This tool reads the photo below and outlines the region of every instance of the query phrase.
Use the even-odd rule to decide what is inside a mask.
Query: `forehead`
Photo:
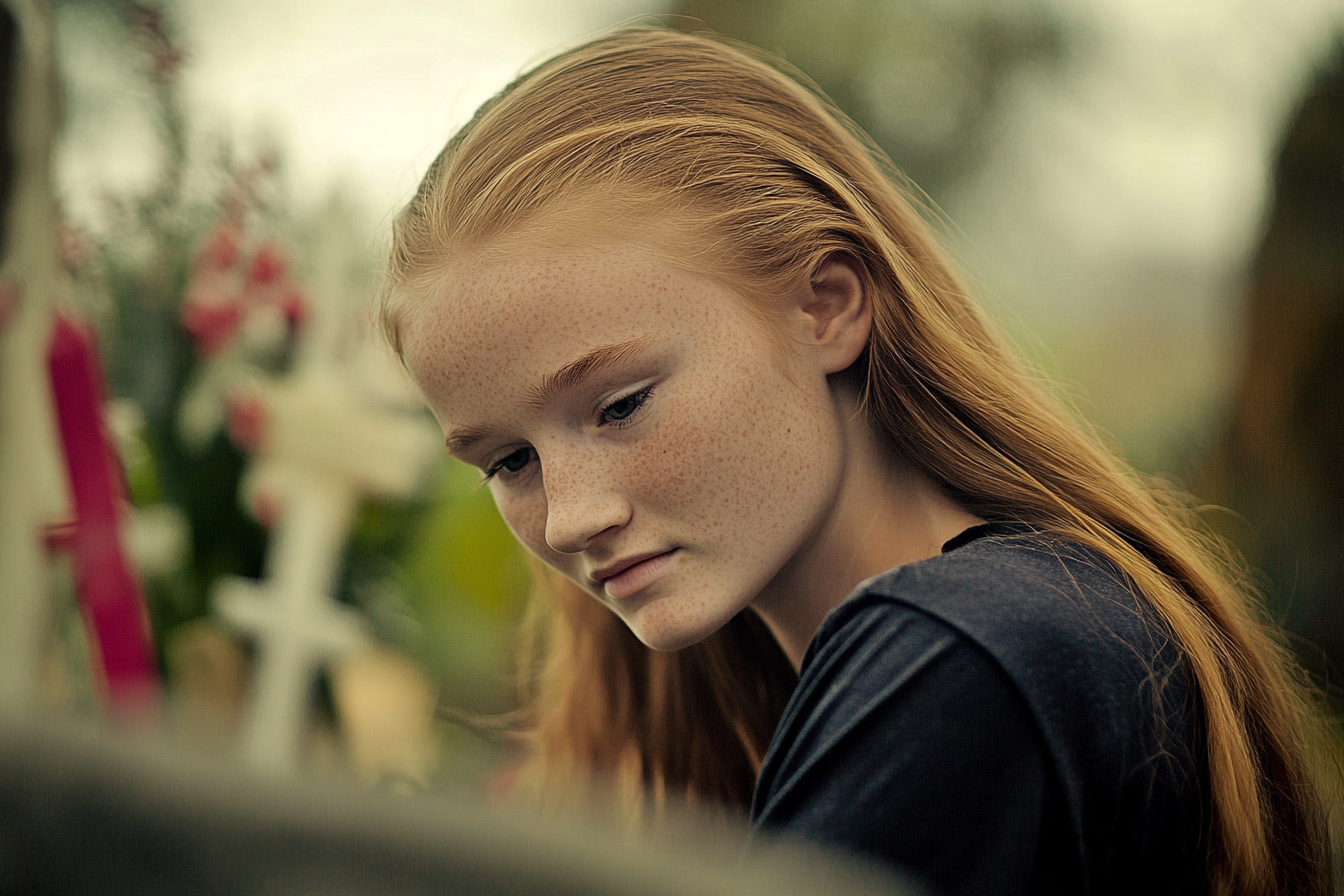
[[[444,267],[436,287],[412,302],[403,324],[403,347],[407,365],[438,413],[446,409],[447,398],[533,383],[592,348],[653,335],[686,336],[705,329],[733,303],[730,291],[708,279],[678,268],[662,253],[633,241],[572,245],[552,241],[530,244],[515,240],[455,255]]]

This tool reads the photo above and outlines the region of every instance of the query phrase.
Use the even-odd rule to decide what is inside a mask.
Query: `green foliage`
[[[497,511],[476,470],[458,462],[445,459],[422,526],[415,533],[405,552],[403,584],[409,606],[425,627],[423,658],[446,680],[459,680],[463,689],[456,697],[491,709],[506,701],[504,671],[505,637],[520,610],[530,582],[521,551]]]

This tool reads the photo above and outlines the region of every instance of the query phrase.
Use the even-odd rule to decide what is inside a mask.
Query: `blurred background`
[[[394,5],[365,0],[56,0],[49,8],[60,109],[50,170],[61,232],[55,306],[96,333],[108,400],[106,417],[132,505],[123,533],[151,623],[153,666],[168,697],[164,720],[184,746],[289,770],[479,792],[505,786],[511,743],[488,723],[514,707],[513,636],[528,590],[527,572],[476,473],[446,461],[413,393],[368,331],[391,218],[443,144],[485,98],[551,51],[603,26],[648,13],[683,16],[780,54],[807,72],[879,141],[945,217],[947,245],[1024,355],[1140,469],[1178,481],[1210,504],[1208,522],[1246,552],[1270,613],[1287,625],[1305,665],[1329,688],[1344,665],[1344,9],[1337,0],[574,0],[402,0]],[[56,550],[47,562],[30,698],[45,711],[99,715],[106,693],[72,562]],[[257,607],[303,575],[329,584],[291,620],[308,638],[289,671],[261,667],[282,638]],[[319,537],[276,518],[338,492],[340,527]],[[338,483],[304,478],[335,450]],[[277,741],[255,730],[268,719],[293,733]],[[361,441],[369,430],[397,432],[384,443]]]

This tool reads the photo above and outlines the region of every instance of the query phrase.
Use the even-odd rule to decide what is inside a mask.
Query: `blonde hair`
[[[1100,552],[1117,564],[1175,634],[1198,687],[1207,742],[1211,813],[1206,837],[1210,878],[1216,893],[1322,893],[1328,891],[1329,859],[1324,813],[1310,758],[1312,713],[1292,662],[1249,606],[1249,594],[1220,546],[1205,535],[1184,497],[1140,478],[1082,428],[1027,375],[986,322],[936,245],[885,155],[823,96],[752,52],[717,38],[632,26],[607,34],[538,65],[485,105],[433,163],[417,194],[397,219],[382,320],[391,343],[399,348],[406,303],[424,290],[454,251],[518,228],[545,211],[595,195],[627,197],[632,216],[667,209],[706,236],[702,265],[766,295],[808,276],[829,253],[844,251],[859,261],[873,299],[874,333],[856,368],[865,380],[861,410],[889,447],[981,518],[1020,520]],[[557,576],[547,576],[551,598],[544,617],[546,657],[534,683],[536,773],[543,792],[554,795],[594,773],[625,781],[632,800],[647,791],[744,805],[793,679],[776,645],[748,613],[699,646],[676,654],[654,654],[640,646],[618,620]]]

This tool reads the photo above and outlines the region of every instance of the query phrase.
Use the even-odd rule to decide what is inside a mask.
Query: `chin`
[[[621,614],[627,625],[639,640],[651,649],[661,651],[673,651],[688,647],[708,637],[725,625],[735,615],[736,610],[726,613],[714,613],[703,607],[687,608],[672,606],[670,601],[654,601],[636,610],[629,615]]]
[[[653,650],[664,652],[676,651],[697,643],[712,634],[714,630],[693,633],[660,631],[652,634],[631,626],[632,631],[640,641]]]

